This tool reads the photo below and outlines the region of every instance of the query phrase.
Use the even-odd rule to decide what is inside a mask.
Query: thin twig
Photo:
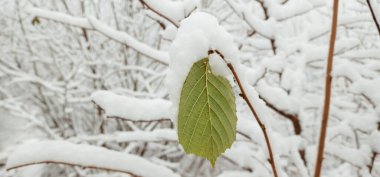
[[[141,4],[149,9],[158,15],[165,19],[171,23],[176,27],[178,28],[180,26],[177,24],[178,23],[174,21],[168,17],[161,13],[157,10],[153,8],[143,0],[139,0]]]
[[[377,154],[376,152],[372,152],[371,161],[369,165],[368,166],[369,172],[371,175],[371,173],[373,169]]]
[[[333,64],[334,49],[336,36],[337,26],[338,10],[339,0],[334,0],[333,9],[333,13],[331,29],[331,33],[329,46],[329,50],[327,64],[325,80],[325,93],[324,104],[322,121],[321,126],[319,142],[317,159],[315,169],[314,177],[320,177],[321,173],[324,149],[327,129],[330,104],[331,92],[331,87],[332,77],[331,75]]]
[[[268,10],[266,6],[264,5],[264,1],[262,0],[258,0],[258,2],[261,6],[263,10],[265,18],[265,20],[268,20],[269,19]],[[275,45],[275,41],[274,39],[270,39],[271,47],[274,55],[276,55],[277,52],[275,51],[277,50]]]
[[[376,19],[376,16],[373,10],[372,6],[370,2],[370,0],[367,0],[367,3],[369,7],[373,20],[376,26],[377,30],[380,36],[380,26],[378,21],[376,20],[380,20],[380,19]]]
[[[240,78],[237,74],[233,65],[225,60],[224,55],[222,54],[217,50],[214,51],[210,50],[209,53],[209,55],[215,52],[217,54],[222,58],[227,65],[228,69],[229,68],[233,75],[236,81],[241,92],[240,96],[244,99],[254,116],[254,117],[259,125],[264,135],[265,140],[269,154],[270,159],[269,160],[270,163],[273,171],[274,177],[278,177],[272,148],[267,131],[266,130],[265,124],[262,122],[252,104],[248,98],[248,97],[241,82]]]
[[[279,109],[265,99],[259,95],[260,98],[265,102],[267,106],[282,116],[288,119],[292,122],[294,128],[294,132],[296,135],[300,135],[302,131],[302,128],[299,119],[296,115],[291,114]]]

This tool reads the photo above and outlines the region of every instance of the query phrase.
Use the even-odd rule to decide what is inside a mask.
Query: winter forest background
[[[237,97],[237,137],[231,148],[219,157],[214,168],[203,158],[186,154],[177,141],[177,134],[171,111],[167,74],[169,69],[170,59],[168,52],[174,39],[181,20],[196,12],[206,12],[216,17],[220,25],[233,36],[234,44],[239,50],[238,62],[245,66],[247,82],[254,88],[265,103],[266,121],[270,126],[272,141],[280,176],[299,177],[313,177],[323,107],[325,68],[329,44],[333,0],[120,0],[1,0],[0,5],[0,176],[9,177],[86,176],[91,177],[110,176],[114,177],[137,176],[172,176],[269,177],[273,176],[266,154],[265,143],[259,127],[241,98]],[[335,45],[331,105],[322,174],[326,177],[380,177],[380,37],[366,0],[340,0],[339,5],[338,32]],[[374,15],[380,18],[380,1],[371,0]]]

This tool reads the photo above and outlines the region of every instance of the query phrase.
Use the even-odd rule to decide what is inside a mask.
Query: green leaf
[[[184,83],[181,93],[178,117],[178,132],[179,142],[183,147],[186,153],[193,153],[209,160],[213,167],[218,156],[231,146],[236,137],[236,120],[237,122],[236,112],[235,97],[232,88],[227,79],[213,74],[208,63],[208,58],[204,58],[193,65]]]

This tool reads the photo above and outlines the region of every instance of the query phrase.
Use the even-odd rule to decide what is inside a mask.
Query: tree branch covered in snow
[[[126,173],[136,176],[148,177],[159,176],[179,176],[169,169],[152,163],[140,157],[136,156],[108,150],[103,148],[86,145],[78,145],[62,141],[47,141],[41,142],[27,143],[21,146],[9,157],[6,168],[10,170],[34,164],[43,163],[56,163],[79,166],[104,170],[108,170]],[[140,168],[142,166],[145,168]]]
[[[166,120],[170,120],[171,115],[170,112],[171,102],[161,99],[139,99],[132,97],[119,96],[113,93],[106,91],[96,91],[91,96],[92,101],[105,111],[106,116],[110,118],[119,118],[127,120],[136,121],[149,121]]]

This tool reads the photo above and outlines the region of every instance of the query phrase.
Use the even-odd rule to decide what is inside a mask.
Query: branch
[[[239,76],[238,75],[235,70],[233,65],[225,60],[224,56],[217,50],[214,51],[210,50],[209,53],[209,55],[214,53],[214,52],[220,56],[224,61],[225,62],[232,73],[236,81],[241,92],[240,96],[244,99],[254,116],[254,117],[259,125],[264,135],[265,140],[269,154],[270,159],[269,160],[269,161],[271,165],[274,176],[274,177],[278,177],[278,176],[275,164],[272,147],[270,142],[268,134],[266,130],[265,124],[262,122],[252,104],[248,98]]]
[[[245,22],[246,22],[249,27],[254,31],[252,34],[256,33],[268,39],[274,39],[273,31],[267,29],[272,29],[271,26],[271,25],[268,21],[264,20],[262,20],[253,15],[245,8],[243,8],[243,5],[239,6],[241,4],[238,4],[235,2],[231,0],[225,0],[225,1],[235,13],[235,14]]]
[[[367,0],[367,3],[369,7],[373,20],[376,26],[377,30],[380,36],[380,26],[378,20],[376,19],[376,15],[372,7],[370,0]]]
[[[267,106],[279,114],[283,116],[291,121],[293,125],[295,134],[297,135],[301,134],[302,130],[302,128],[299,120],[297,116],[292,114],[290,114],[286,112],[279,109],[272,104],[270,103],[262,97],[260,95],[259,98],[260,98],[265,102]]]
[[[316,164],[314,177],[320,177],[321,173],[324,149],[327,129],[328,122],[328,118],[330,106],[331,90],[331,86],[332,78],[331,74],[333,65],[333,60],[335,41],[336,37],[337,25],[339,0],[334,0],[333,11],[332,23],[331,28],[331,33],[330,40],[328,57],[327,64],[325,80],[325,93],[324,104],[322,122],[320,133],[320,136],[318,148],[318,152]]]
[[[374,152],[372,152],[371,161],[369,165],[368,164],[369,173],[371,173],[373,169],[376,158],[376,157],[378,153]]]
[[[153,59],[163,64],[167,65],[169,61],[169,57],[167,52],[162,51],[155,49],[148,45],[137,40],[129,34],[115,30],[109,27],[105,24],[93,17],[84,18],[76,17],[71,16],[63,13],[46,10],[35,8],[28,8],[27,12],[39,17],[49,19],[58,22],[74,26],[97,31],[110,38],[122,44],[124,44],[140,53],[145,56]]]
[[[9,156],[6,167],[7,171],[25,166],[44,163],[55,163],[62,164],[85,167],[86,168],[91,168],[114,171],[130,174],[134,176],[151,177],[160,176],[177,177],[178,175],[171,170],[162,166],[153,163],[143,158],[138,156],[105,149],[105,148],[81,144],[75,144],[64,141],[44,141],[38,142],[27,143],[19,147]]]
[[[269,19],[268,10],[266,6],[264,5],[264,1],[258,1],[262,8],[264,13],[265,19],[266,20],[268,20]],[[274,39],[270,39],[271,47],[274,55],[276,55],[277,52],[276,51],[277,49],[275,45],[275,41]]]
[[[174,26],[178,28],[179,26],[179,24],[173,20],[166,16],[162,13],[155,9],[143,0],[139,0],[142,5],[145,6],[152,11],[161,17],[173,24]]]

